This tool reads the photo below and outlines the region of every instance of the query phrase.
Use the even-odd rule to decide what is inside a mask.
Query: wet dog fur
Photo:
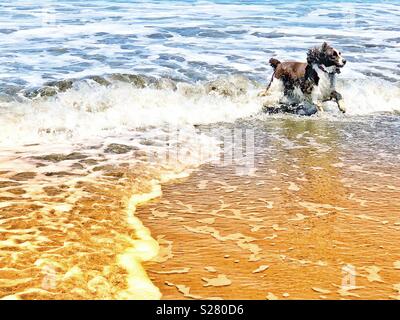
[[[285,98],[293,101],[295,96],[295,91],[297,87],[301,90],[304,101],[314,104],[319,111],[323,111],[322,103],[327,101],[334,100],[340,111],[345,112],[345,108],[342,95],[336,91],[336,76],[340,73],[340,69],[346,64],[346,60],[342,57],[341,52],[335,49],[325,42],[319,47],[314,47],[308,51],[306,63],[298,62],[281,62],[273,57],[269,61],[274,70],[270,83],[264,91],[260,93],[260,97],[268,94],[268,91],[274,81],[282,81]]]

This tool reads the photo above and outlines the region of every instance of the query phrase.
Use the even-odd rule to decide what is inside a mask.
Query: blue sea
[[[400,79],[399,64],[400,44],[399,33],[400,9],[397,1],[64,1],[2,1],[0,8],[0,89],[4,100],[8,96],[14,96],[22,90],[43,86],[47,82],[119,73],[126,73],[167,78],[192,84],[230,75],[241,75],[264,86],[272,71],[267,62],[272,55],[283,60],[305,60],[307,49],[327,41],[341,50],[349,62],[341,76],[342,81],[347,81],[344,94],[351,100],[350,113],[365,114],[372,112],[397,110],[399,105],[398,83]]]
[[[397,1],[189,1],[40,1],[4,0],[0,8],[0,80],[3,88],[12,85],[26,86],[42,84],[47,81],[119,72],[163,76],[190,82],[213,79],[221,75],[238,74],[261,81],[271,72],[267,62],[272,55],[285,59],[305,60],[306,49],[326,41],[341,49],[350,62],[344,73],[347,78],[377,77],[392,82],[400,81],[398,57],[400,53],[399,36],[400,9]]]

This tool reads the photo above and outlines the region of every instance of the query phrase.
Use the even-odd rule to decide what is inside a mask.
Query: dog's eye
[[[334,57],[338,56],[337,52],[335,50],[333,53],[333,56],[336,56]]]

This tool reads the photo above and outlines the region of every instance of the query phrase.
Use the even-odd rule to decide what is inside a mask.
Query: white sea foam
[[[13,145],[65,139],[71,140],[124,133],[138,128],[172,126],[181,127],[220,122],[230,122],[259,113],[262,109],[263,103],[276,103],[280,92],[271,92],[271,97],[260,98],[256,95],[261,89],[242,77],[234,77],[220,80],[220,89],[228,92],[210,91],[210,83],[193,85],[185,83],[178,83],[177,90],[133,87],[130,83],[116,82],[108,86],[100,85],[93,81],[78,81],[72,88],[53,97],[28,99],[21,102],[0,102],[1,125],[0,140],[2,145]],[[393,112],[400,111],[400,86],[381,79],[346,79],[338,81],[338,90],[344,97],[349,115],[362,115],[383,112]],[[328,103],[327,107],[333,113],[338,112],[332,103]],[[238,94],[237,89],[240,84],[248,89]]]
[[[342,81],[338,83],[338,91],[341,92],[348,107],[348,114],[353,115],[364,115],[382,112],[400,112],[400,88],[399,84],[395,84],[379,79],[355,79],[351,80]]]
[[[111,86],[103,86],[90,82],[82,81],[73,88],[54,97],[47,98],[38,98],[21,102],[8,102],[0,104],[2,116],[0,120],[1,131],[0,140],[3,145],[8,142],[13,145],[19,142],[24,143],[30,143],[60,137],[74,139],[87,137],[117,134],[143,127],[157,126],[161,127],[166,125],[180,127],[199,124],[207,124],[222,121],[232,122],[238,118],[248,116],[259,111],[260,107],[260,101],[256,96],[257,92],[254,88],[246,94],[230,97],[225,97],[212,92],[207,94],[203,85],[178,84],[178,89],[174,91],[165,89],[160,90],[148,88],[139,89],[125,83],[117,83]]]

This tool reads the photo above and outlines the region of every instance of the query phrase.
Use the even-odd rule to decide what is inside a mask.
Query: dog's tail
[[[275,71],[276,69],[281,62],[278,60],[274,58],[271,58],[269,61],[270,65],[272,66]]]

